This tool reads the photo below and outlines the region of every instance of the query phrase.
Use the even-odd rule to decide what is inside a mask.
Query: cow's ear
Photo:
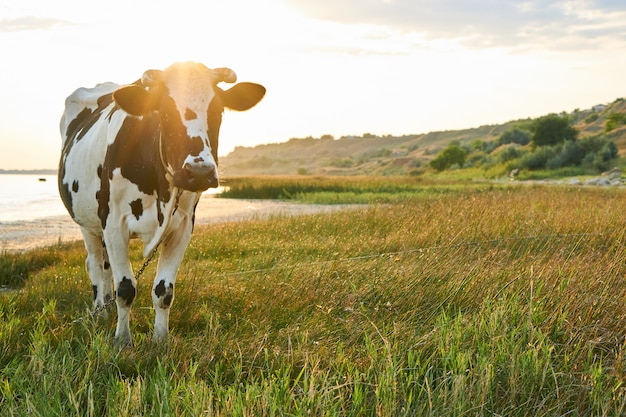
[[[244,83],[239,83],[227,90],[218,89],[218,94],[221,96],[224,107],[234,110],[241,111],[248,110],[259,102],[265,94],[266,90],[262,85],[253,83],[243,82]]]
[[[121,109],[134,116],[141,116],[146,115],[155,109],[155,100],[153,96],[154,94],[137,85],[128,85],[130,86],[121,87],[112,94],[115,101],[120,107]]]

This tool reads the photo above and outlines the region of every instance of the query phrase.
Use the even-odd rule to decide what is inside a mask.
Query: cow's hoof
[[[164,335],[157,335],[156,332],[153,336],[152,341],[153,345],[156,346],[167,346],[168,342],[168,337],[167,335],[163,336]]]
[[[114,346],[119,347],[117,348],[122,349],[133,348],[134,346],[133,342],[131,338],[123,337],[115,337],[114,342]]]

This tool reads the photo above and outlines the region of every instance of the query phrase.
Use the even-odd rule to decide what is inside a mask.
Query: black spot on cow
[[[202,138],[200,137],[195,136],[191,138],[190,139],[190,144],[188,149],[189,151],[189,155],[196,156],[198,156],[204,149],[204,142]]]
[[[156,296],[158,297],[162,297],[165,293],[165,282],[166,281],[162,280],[157,285],[154,290]]]
[[[193,120],[197,119],[197,114],[193,111],[191,109],[187,108],[185,114],[185,119],[188,120]]]
[[[140,118],[129,117],[124,120],[113,142],[108,146],[106,156],[102,168],[101,183],[101,198],[100,202],[102,206],[101,221],[106,210],[105,202],[108,207],[109,191],[109,185],[107,180],[112,180],[114,171],[119,168],[123,177],[136,185],[141,192],[147,195],[152,195],[156,194],[159,201],[169,201],[171,196],[164,167],[166,163],[175,163],[171,161],[161,161],[161,155],[169,155],[169,151],[165,145],[161,148],[161,139],[162,129],[160,125],[160,119],[158,114],[151,114]],[[106,192],[106,196],[102,194]]]
[[[105,229],[107,220],[109,213],[110,184],[108,178],[102,178],[100,190],[96,194],[96,198],[98,202],[98,216],[101,221],[102,228]]]
[[[70,146],[74,143],[81,140],[84,135],[98,119],[98,113],[95,117],[91,109],[85,107],[81,112],[77,114],[75,118],[68,124],[66,132],[67,138],[66,146]]]
[[[132,283],[131,279],[124,277],[120,283],[117,290],[116,294],[118,298],[125,302],[127,306],[131,305],[136,295],[136,290]]]
[[[106,270],[110,269],[110,263],[106,261],[105,261],[103,265],[104,269]]]
[[[100,109],[102,109],[108,106],[113,100],[113,95],[114,94],[110,93],[102,96],[98,98],[97,102]]]
[[[130,203],[131,211],[137,220],[142,216],[143,212],[143,206],[142,201],[141,199],[137,199]]]
[[[161,308],[169,308],[172,302],[173,298],[173,290],[174,286],[171,282],[167,288],[166,288],[164,280],[161,280],[157,285],[154,290],[156,297],[162,298],[161,303]]]
[[[169,308],[171,305],[173,297],[173,294],[169,293],[171,294],[167,294],[163,299],[163,306],[167,308]]]
[[[93,298],[94,300],[96,299],[98,294],[98,290],[96,285],[92,285],[93,294]]]
[[[164,215],[161,209],[160,205],[158,205],[157,208],[158,213],[157,214],[157,219],[160,226],[163,225],[164,219]]]
[[[69,184],[62,182],[62,177],[63,176],[59,175],[59,191],[62,200],[71,217],[75,218],[73,210],[73,202],[72,195],[69,188]]]
[[[76,193],[77,193],[79,189],[79,185],[78,180],[74,180],[72,184],[72,191]]]

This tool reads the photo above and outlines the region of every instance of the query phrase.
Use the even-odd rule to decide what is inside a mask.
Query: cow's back
[[[66,98],[64,111],[60,124],[63,146],[62,156],[59,168],[59,188],[62,199],[72,218],[80,225],[95,234],[101,234],[101,223],[98,217],[98,194],[101,186],[100,177],[109,141],[114,139],[114,129],[122,123],[125,112],[115,111],[115,104],[112,99],[112,94],[120,85],[113,83],[102,83],[93,88],[79,88]]]

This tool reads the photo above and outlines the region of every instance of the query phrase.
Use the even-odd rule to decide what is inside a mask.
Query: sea
[[[56,175],[9,174],[0,174],[0,222],[10,222],[29,221],[47,217],[67,215],[67,211],[62,202],[59,195]]]
[[[31,221],[49,217],[62,216],[69,216],[63,204],[59,195],[56,175],[16,174],[0,174],[0,223]],[[221,191],[221,188],[208,190],[205,194],[215,194]]]

